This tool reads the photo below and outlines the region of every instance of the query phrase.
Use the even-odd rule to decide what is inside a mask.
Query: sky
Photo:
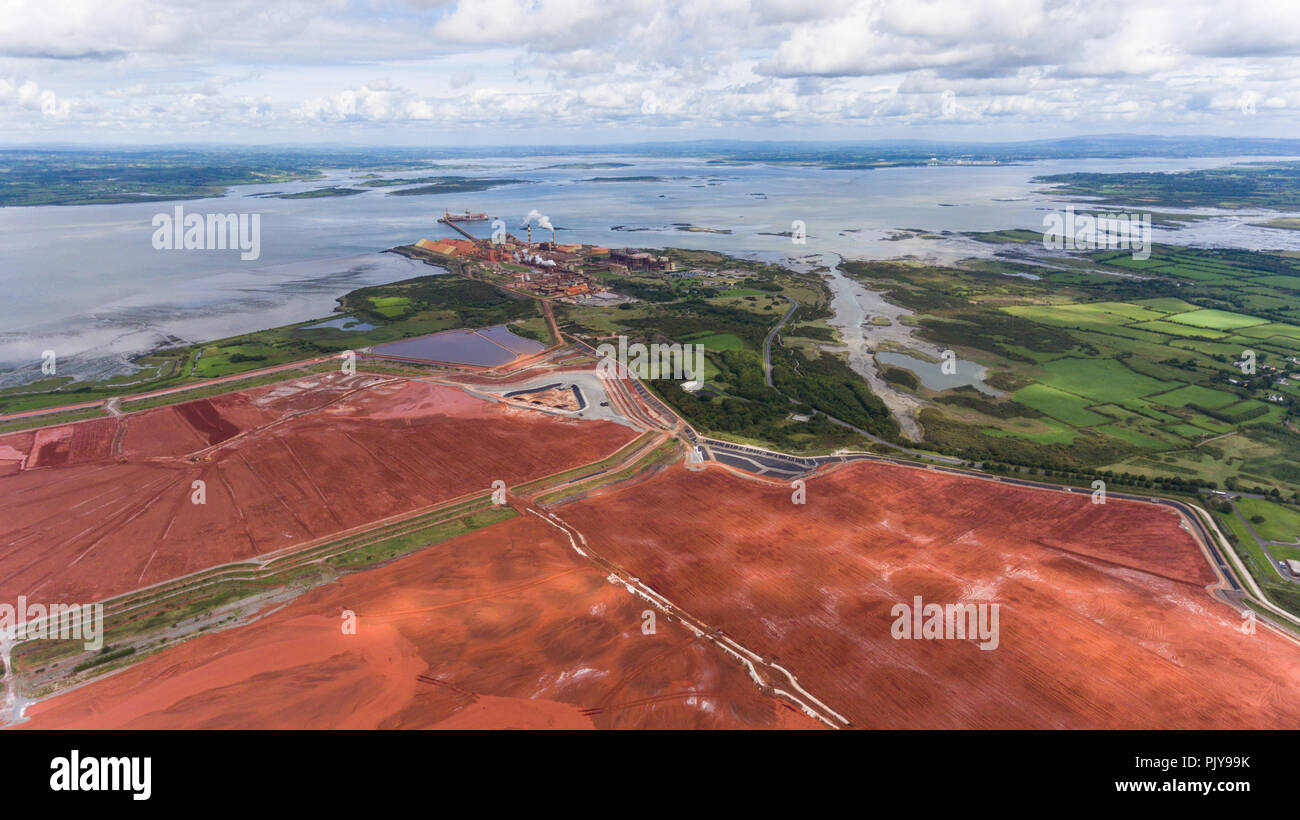
[[[902,139],[1003,141],[1101,133],[1294,137],[1300,111],[1300,4],[1291,0],[1063,2],[1048,0],[425,0],[221,0],[0,0],[0,141],[7,144],[225,142],[236,144],[311,142],[377,145],[534,145],[718,138],[840,140]]]

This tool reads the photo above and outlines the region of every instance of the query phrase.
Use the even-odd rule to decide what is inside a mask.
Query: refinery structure
[[[481,273],[496,274],[512,288],[538,296],[580,302],[598,301],[613,302],[622,298],[609,292],[597,279],[599,272],[620,274],[657,271],[667,273],[675,270],[675,265],[666,257],[631,248],[615,249],[578,243],[558,244],[555,228],[545,216],[532,211],[521,226],[523,237],[502,229],[499,220],[491,237],[478,237],[462,226],[467,223],[492,221],[488,214],[466,212],[462,214],[448,211],[436,221],[461,234],[460,238],[421,239],[414,246],[441,261],[471,263]],[[534,222],[546,238],[534,240],[533,230]]]

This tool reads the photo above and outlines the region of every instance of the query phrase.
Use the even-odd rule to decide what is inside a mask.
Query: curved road
[[[764,357],[765,379],[767,387],[774,387],[771,370],[770,352],[772,340],[789,319],[798,307],[798,303],[792,297],[784,296],[790,303],[790,307],[778,323],[768,333],[764,342]]]

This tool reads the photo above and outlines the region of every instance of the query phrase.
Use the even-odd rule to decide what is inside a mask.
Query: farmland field
[[[1213,409],[1224,407],[1237,401],[1237,397],[1228,393],[1195,385],[1188,385],[1155,397],[1162,405],[1170,407],[1184,407],[1188,405],[1196,405]]]
[[[1265,323],[1264,319],[1218,310],[1197,310],[1171,316],[1169,321],[1211,329],[1220,330],[1238,329]]]
[[[1049,377],[1047,381],[1048,385],[1100,402],[1121,401],[1127,398],[1144,396],[1171,388],[1176,385],[1158,381],[1130,370],[1117,360],[1107,359],[1059,359],[1044,365]]]
[[[1105,251],[1082,254],[1091,268],[1125,273],[1114,277],[1084,275],[1058,259],[1045,259],[1034,280],[1008,278],[1005,263],[980,260],[942,267],[884,262],[848,263],[849,272],[893,301],[917,312],[919,337],[950,347],[988,369],[989,383],[1008,392],[1002,399],[939,404],[922,412],[928,447],[987,460],[1068,470],[1101,470],[1148,487],[1178,480],[1279,489],[1288,499],[1300,493],[1300,472],[1288,459],[1300,458],[1300,435],[1294,420],[1300,389],[1278,378],[1300,370],[1300,311],[1293,288],[1300,284],[1300,259],[1288,254],[1155,246],[1150,258],[1141,261],[1124,252]],[[983,241],[1024,250],[1036,247],[1018,231],[975,235]],[[1257,370],[1243,373],[1244,352],[1253,353]],[[1221,462],[1212,455],[1225,451],[1236,454]]]
[[[1022,389],[1015,394],[1016,401],[1062,421],[1079,426],[1086,426],[1105,422],[1106,418],[1087,409],[1090,402],[1075,395],[1041,384],[1033,384]]]

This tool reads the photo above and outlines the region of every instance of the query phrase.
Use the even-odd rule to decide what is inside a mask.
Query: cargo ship
[[[441,223],[472,222],[487,221],[491,219],[486,213],[471,213],[467,208],[464,213],[452,214],[446,210],[443,217],[436,220]]]

